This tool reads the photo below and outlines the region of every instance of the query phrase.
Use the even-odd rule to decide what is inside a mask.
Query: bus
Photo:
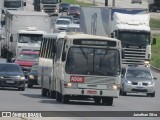
[[[44,34],[40,51],[39,65],[40,69],[41,67],[39,76],[43,82],[41,82],[42,90],[42,95],[47,95],[51,90],[55,97],[57,101],[67,103],[72,99],[76,97],[81,98],[93,98],[95,104],[100,104],[100,103],[109,105],[113,105],[113,98],[118,98],[119,94],[121,75],[121,44],[119,40],[112,38],[105,37],[101,36],[90,35],[81,33],[67,33],[62,37],[57,37],[47,38]],[[51,54],[50,60],[47,55],[47,54]],[[47,83],[48,87],[44,87]],[[51,73],[49,77],[49,72]],[[51,49],[51,45],[53,49]],[[58,33],[61,34],[63,33]]]

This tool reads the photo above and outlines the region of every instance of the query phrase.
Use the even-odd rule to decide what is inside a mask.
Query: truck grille
[[[147,58],[146,57],[146,48],[137,49],[131,48],[125,48],[123,49],[124,51],[124,58],[122,58],[122,64],[136,64],[143,65],[145,60],[145,59],[149,59]]]

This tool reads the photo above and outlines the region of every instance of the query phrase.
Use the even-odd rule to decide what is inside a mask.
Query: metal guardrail
[[[160,69],[155,67],[151,65],[150,68],[155,71],[158,72],[160,72]]]

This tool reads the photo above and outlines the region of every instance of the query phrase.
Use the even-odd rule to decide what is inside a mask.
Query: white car
[[[142,0],[131,0],[131,3],[138,3],[142,4]]]
[[[68,32],[80,32],[80,25],[78,24],[69,24],[66,30]]]
[[[65,31],[67,28],[70,23],[71,25],[71,20],[63,18],[58,18],[55,23],[55,30],[53,31],[58,31],[56,30],[60,31],[58,30],[62,31]]]

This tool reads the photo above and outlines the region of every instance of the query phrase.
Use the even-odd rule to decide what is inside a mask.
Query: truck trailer
[[[48,14],[41,12],[20,11],[13,11],[11,10],[6,12],[6,16],[5,35],[5,39],[3,43],[3,47],[4,45],[3,49],[2,47],[3,55],[7,55],[2,57],[7,57],[8,60],[15,56],[20,52],[23,50],[21,49],[30,50],[34,49],[38,50],[40,49],[40,45],[42,37],[42,35],[46,32],[51,32],[50,18],[48,15]],[[6,50],[4,52],[4,49],[8,49]]]
[[[102,7],[83,7],[81,8],[80,21],[80,31],[85,33],[87,34],[91,34],[105,36],[116,38],[120,40],[121,40],[122,50],[122,64],[138,64],[142,65],[147,64],[151,58],[151,53],[150,34],[151,30],[150,29],[149,23],[150,17],[147,9],[133,8],[122,8]]]

